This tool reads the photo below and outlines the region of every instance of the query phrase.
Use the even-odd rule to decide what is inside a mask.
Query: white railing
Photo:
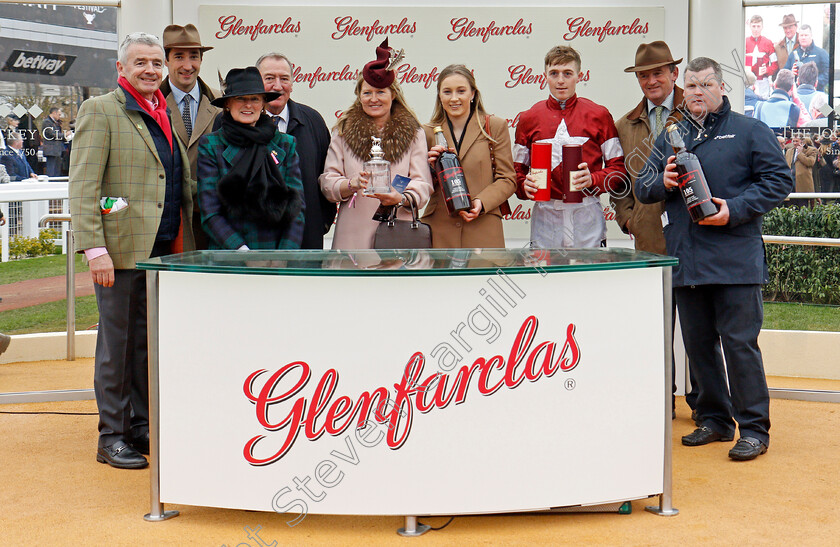
[[[783,388],[769,388],[770,397],[776,398],[793,399],[811,401],[840,403],[840,391],[830,390],[820,390]],[[763,235],[763,242],[771,244],[786,244],[810,246],[840,247],[840,238],[797,237],[791,236]],[[826,195],[801,193],[803,194],[790,194],[793,198],[813,199],[813,196],[826,197]],[[827,196],[840,198],[840,193],[834,193]]]
[[[6,224],[0,227],[0,243],[2,247],[0,254],[0,261],[5,262],[9,260],[9,240],[10,216],[8,202],[25,202],[31,205],[22,211],[24,228],[23,233],[33,237],[38,233],[38,222],[43,215],[49,212],[47,204],[49,200],[64,200],[63,213],[70,213],[67,206],[68,192],[68,177],[54,177],[46,181],[22,181],[0,184],[0,208],[7,220]],[[65,223],[60,231],[62,235],[61,244],[63,252],[66,248],[66,242],[63,236],[70,227]]]

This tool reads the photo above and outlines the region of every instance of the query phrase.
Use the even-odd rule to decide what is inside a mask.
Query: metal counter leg
[[[159,345],[158,330],[159,316],[158,271],[146,271],[147,287],[148,362],[149,386],[149,422],[150,444],[150,498],[151,506],[150,513],[144,515],[144,520],[153,522],[162,521],[179,515],[178,511],[164,511],[164,505],[160,501],[160,452],[159,448],[160,434],[160,426],[159,413],[160,409],[159,390]]]
[[[430,530],[430,525],[417,524],[417,517],[413,516],[405,516],[405,527],[397,529],[397,533],[405,537],[415,537],[423,534]]]
[[[66,361],[75,361],[75,331],[76,327],[75,320],[75,248],[73,238],[73,231],[69,229],[65,231],[66,271],[66,334],[67,332]]]
[[[680,512],[672,506],[672,420],[671,399],[673,386],[672,371],[672,359],[673,345],[671,325],[672,305],[672,267],[665,267],[662,272],[663,278],[664,341],[665,357],[664,361],[665,375],[665,387],[664,392],[665,406],[663,486],[663,492],[660,496],[660,506],[647,506],[645,510],[661,516],[675,516]]]

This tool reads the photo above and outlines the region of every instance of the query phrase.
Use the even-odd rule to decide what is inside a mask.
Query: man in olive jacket
[[[173,132],[165,101],[159,90],[164,60],[162,44],[156,37],[143,33],[128,34],[120,47],[116,66],[120,77],[116,91],[85,101],[80,108],[71,156],[69,183],[70,209],[76,244],[88,259],[100,317],[95,356],[94,386],[99,414],[99,439],[96,460],[118,468],[142,468],[148,464],[141,453],[149,454],[146,308],[146,286],[144,272],[136,268],[136,262],[194,247],[191,225],[193,187],[190,182],[188,156]]]
[[[666,255],[666,248],[661,217],[664,211],[664,203],[641,203],[632,189],[632,184],[640,174],[658,136],[669,125],[683,118],[683,90],[675,85],[679,72],[678,65],[683,59],[674,60],[667,44],[661,40],[648,44],[642,43],[637,50],[634,65],[624,71],[634,73],[644,96],[641,102],[617,121],[616,126],[625,158],[625,164],[630,181],[630,188],[622,195],[610,194],[610,201],[615,211],[617,222],[622,231],[633,236],[636,250]],[[691,409],[695,409],[696,391],[686,393],[686,401]],[[676,382],[672,390],[676,394]]]
[[[683,59],[674,60],[666,43],[660,40],[649,44],[641,44],[637,49],[635,65],[624,70],[634,73],[644,96],[641,102],[617,121],[616,126],[625,158],[625,164],[632,184],[640,173],[657,137],[668,125],[683,118],[680,109],[683,102],[683,92],[675,83],[679,73],[678,65]],[[634,192],[627,192],[624,196],[610,195],[610,200],[616,212],[616,219],[623,232],[633,235],[636,250],[660,254],[665,254],[665,244],[660,217],[665,208],[662,203],[644,204],[637,199]],[[657,126],[657,116],[664,122]]]

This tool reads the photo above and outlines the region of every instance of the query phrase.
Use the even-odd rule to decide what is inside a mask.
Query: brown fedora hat
[[[165,50],[173,48],[193,48],[198,49],[203,52],[212,49],[212,46],[202,46],[198,30],[193,24],[189,24],[182,26],[173,24],[166,27],[163,34],[163,45]]]
[[[667,44],[663,41],[655,41],[648,44],[642,43],[637,49],[635,57],[635,65],[624,69],[625,72],[636,72],[648,70],[671,64],[679,64],[683,59],[674,60]]]
[[[788,14],[783,17],[783,21],[779,25],[779,26],[784,27],[786,26],[798,24],[798,22],[795,18],[794,14]]]

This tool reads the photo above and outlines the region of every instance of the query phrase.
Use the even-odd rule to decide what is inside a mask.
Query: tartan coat
[[[199,142],[198,167],[198,199],[202,226],[209,237],[209,248],[235,250],[246,244],[249,249],[300,249],[303,238],[306,206],[299,159],[295,137],[277,131],[268,145],[269,153],[274,152],[280,173],[286,185],[300,195],[301,209],[284,233],[270,227],[260,226],[250,221],[230,218],[217,192],[217,183],[242,156],[244,149],[227,141],[220,129],[201,138]]]
[[[127,109],[125,93],[120,87],[113,92],[86,100],[79,110],[70,161],[69,182],[70,209],[76,246],[79,251],[96,247],[106,247],[116,269],[135,269],[136,262],[148,259],[153,247],[163,212],[166,184],[166,175],[152,136],[142,115],[137,111]],[[190,178],[188,157],[182,143],[176,138],[173,131],[173,140],[180,148],[183,172],[181,206],[181,224],[183,228],[183,249],[187,251],[195,248],[191,227],[193,183]],[[100,211],[101,197],[124,197],[128,203],[128,208],[103,216]]]

